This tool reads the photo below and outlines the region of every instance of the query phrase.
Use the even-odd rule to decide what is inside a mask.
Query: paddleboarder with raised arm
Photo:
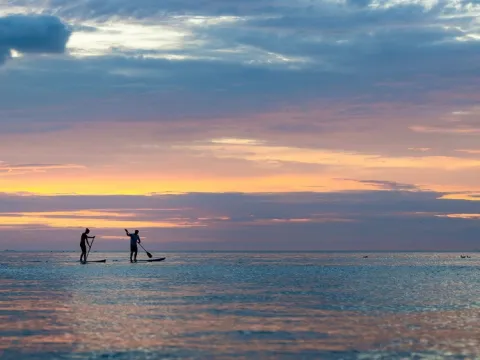
[[[90,231],[87,227],[85,231],[81,236],[81,240],[80,245],[82,253],[80,257],[80,262],[86,262],[87,258],[86,259],[87,251],[86,245],[91,246],[88,240],[89,239],[93,239],[96,237],[94,236],[89,236],[87,235],[91,232]]]
[[[137,262],[137,256],[138,250],[137,243],[140,244],[141,240],[138,234],[139,234],[139,230],[135,230],[134,234],[129,233],[127,229],[125,229],[126,234],[130,237],[130,262]],[[132,259],[133,256],[133,261]]]

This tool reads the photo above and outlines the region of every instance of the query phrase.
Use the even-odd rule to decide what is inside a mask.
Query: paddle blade
[[[143,244],[142,246],[139,242],[139,244],[146,253],[149,258],[152,258],[153,257],[152,254],[147,251],[143,246]]]

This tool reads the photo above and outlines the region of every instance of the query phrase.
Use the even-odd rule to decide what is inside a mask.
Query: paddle
[[[88,256],[92,246],[93,246],[93,243],[95,239],[95,237],[94,235],[92,242],[89,247],[89,249],[85,258],[85,262],[87,262]]]
[[[139,242],[138,246],[139,244],[146,253],[149,258],[152,258],[153,257],[152,254],[147,251],[146,250]]]

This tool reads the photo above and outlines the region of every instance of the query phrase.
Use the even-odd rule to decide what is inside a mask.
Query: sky
[[[150,250],[480,250],[480,3],[476,0],[323,0],[0,0],[0,238],[0,250],[77,250],[81,231],[88,226],[96,237],[96,250],[121,250],[129,247],[123,229],[137,230]]]

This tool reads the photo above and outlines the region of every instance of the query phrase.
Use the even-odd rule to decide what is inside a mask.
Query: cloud
[[[39,10],[42,9],[53,9],[63,16],[84,19],[93,19],[105,20],[116,16],[125,18],[148,19],[154,17],[161,17],[167,15],[182,15],[186,14],[207,15],[214,15],[218,16],[227,15],[246,15],[260,13],[276,13],[278,6],[285,10],[293,7],[285,5],[289,2],[275,0],[274,2],[265,0],[246,0],[240,1],[234,0],[227,3],[221,0],[196,1],[188,0],[168,0],[160,2],[153,0],[140,0],[133,2],[125,0],[41,0],[32,2],[27,0],[12,0],[10,5],[15,5],[20,7],[28,5]],[[301,1],[294,1],[293,6],[301,3]]]
[[[85,168],[84,166],[75,164],[43,164],[39,163],[19,164],[11,164],[1,161],[0,162],[0,176],[9,175],[21,175],[34,172],[44,172],[50,170],[75,169],[81,169]]]
[[[472,214],[452,214],[440,215],[436,215],[439,217],[458,218],[463,219],[480,220],[480,214],[476,214],[470,213]]]
[[[0,17],[0,65],[11,57],[11,50],[21,53],[50,54],[56,54],[65,52],[67,42],[71,34],[70,29],[57,17],[45,15],[11,15]]]
[[[166,249],[268,249],[272,250],[287,249],[322,250],[347,249],[471,249],[475,246],[478,236],[478,204],[468,201],[438,199],[444,194],[424,191],[364,191],[332,193],[290,193],[268,194],[222,193],[194,193],[171,195],[137,196],[36,196],[0,195],[0,224],[4,235],[0,240],[0,248],[11,247],[41,248],[47,246],[63,249],[77,248],[78,231],[87,226],[100,238],[98,246],[113,249],[121,249],[125,242],[113,240],[123,235],[123,227],[138,227],[151,246]],[[30,238],[30,231],[36,231],[36,239]],[[103,235],[108,241],[102,243]]]
[[[61,17],[76,29],[69,42],[68,51],[73,58],[18,63],[21,68],[5,74],[5,81],[24,95],[30,107],[40,104],[51,111],[29,111],[15,117],[35,117],[36,121],[60,117],[64,123],[74,117],[82,120],[112,117],[120,120],[138,118],[160,121],[166,117],[177,120],[188,118],[207,119],[277,110],[291,106],[302,106],[342,99],[360,106],[365,121],[366,113],[375,111],[373,104],[384,102],[411,106],[433,102],[444,108],[460,101],[467,106],[478,102],[478,98],[473,98],[478,91],[478,58],[480,41],[474,37],[479,31],[474,19],[477,9],[473,3],[469,5],[444,1],[433,4],[428,2],[406,3],[390,2],[348,3],[289,1],[201,1],[129,1],[65,0],[37,1],[13,1],[11,5]],[[3,90],[0,84],[0,105],[2,109],[14,106],[10,88]],[[39,83],[47,81],[52,85],[42,93],[29,80],[33,74]],[[61,110],[51,108],[52,99],[65,105]],[[449,92],[441,99],[436,99],[441,91]],[[97,102],[96,106],[83,106],[90,102]]]
[[[177,218],[166,218],[163,220],[156,218],[150,220],[147,218],[139,219],[139,215],[145,212],[141,209],[133,209],[131,212],[117,211],[109,209],[103,210],[90,210],[89,209],[76,211],[40,211],[34,212],[4,213],[0,213],[0,226],[11,228],[16,226],[18,227],[31,226],[55,228],[71,228],[75,229],[87,227],[85,224],[94,223],[97,228],[108,229],[117,229],[126,227],[145,228],[164,228],[193,227],[202,226],[201,222],[187,219]]]
[[[105,226],[105,236],[118,236],[110,226],[119,226],[111,212],[127,213],[125,207],[134,208],[135,217],[122,217],[120,221],[138,221],[142,224],[200,224],[195,230],[184,228],[152,228],[149,235],[205,244],[212,241],[220,247],[233,246],[225,238],[236,240],[236,246],[272,246],[287,249],[292,238],[299,239],[305,248],[351,248],[370,245],[389,247],[378,239],[394,237],[392,245],[407,246],[398,239],[414,239],[425,246],[442,240],[442,246],[455,246],[449,238],[472,240],[474,221],[434,215],[477,214],[474,201],[437,199],[474,198],[478,184],[478,126],[480,30],[477,19],[480,9],[475,1],[412,2],[267,0],[174,0],[13,0],[0,7],[0,45],[3,61],[12,53],[66,53],[62,56],[20,56],[0,70],[0,152],[3,160],[15,165],[2,164],[0,184],[5,191],[29,191],[47,194],[66,192],[92,194],[176,191],[187,194],[173,197],[49,197],[30,203],[25,198],[6,199],[5,210],[19,222],[36,220],[35,227],[59,232],[66,217],[79,226],[85,218]],[[300,191],[334,191],[330,194],[301,193],[251,196],[247,194],[195,194],[191,191]],[[350,189],[374,189],[378,192],[335,192]],[[69,168],[69,164],[83,164],[91,171]],[[169,205],[178,210],[168,213],[155,210]],[[111,213],[94,213],[99,205]]]
[[[477,31],[464,24],[467,13],[447,21],[440,10],[423,11],[421,6],[409,8],[397,7],[364,10],[335,7],[333,19],[345,11],[349,20],[337,23],[341,30],[331,33],[321,12],[312,12],[307,19],[295,14],[285,20],[286,14],[223,21],[212,15],[206,20],[190,16],[177,17],[168,13],[160,18],[137,20],[117,18],[111,3],[104,12],[112,18],[105,23],[94,20],[76,20],[78,26],[86,26],[89,30],[73,33],[68,51],[78,58],[18,62],[22,71],[14,69],[4,75],[5,85],[0,87],[1,109],[18,106],[19,98],[13,96],[11,87],[24,95],[30,108],[41,103],[46,110],[14,114],[16,118],[35,117],[36,122],[59,118],[66,122],[73,118],[87,119],[114,118],[182,119],[195,117],[202,119],[226,117],[232,114],[249,114],[292,106],[300,106],[342,99],[364,107],[363,121],[368,112],[374,112],[379,101],[416,107],[423,103],[435,103],[444,109],[449,105],[458,107],[458,96],[466,106],[478,103],[478,69],[476,65],[480,42],[475,40],[461,41],[457,38]],[[59,2],[41,10],[54,13],[64,7],[73,13],[76,6],[74,2]],[[51,86],[41,92],[31,82],[32,75],[40,82],[48,81]],[[100,2],[81,2],[82,6],[104,8]],[[372,16],[385,20],[380,26],[369,25]],[[413,131],[433,129],[422,124],[411,124]],[[59,112],[51,106],[53,100],[64,105]],[[415,14],[417,24],[412,28],[409,14]],[[132,11],[138,6],[121,3]],[[96,107],[84,106],[89,102],[97,102]],[[309,21],[319,25],[305,28]],[[280,24],[263,24],[276,19]],[[143,110],[138,113],[136,103]],[[85,59],[84,54],[95,55]]]
[[[344,179],[346,180],[350,180],[358,182],[364,184],[372,185],[379,188],[380,189],[398,191],[417,191],[421,189],[417,186],[412,184],[407,184],[399,183],[392,181],[370,180],[364,180]]]
[[[423,152],[427,152],[427,151],[431,150],[431,148],[425,147],[412,147],[408,148],[408,150],[415,151]]]
[[[454,134],[461,134],[477,136],[480,132],[480,127],[472,127],[461,125],[459,126],[455,126],[451,127],[443,126],[430,127],[424,126],[411,126],[411,130],[415,132],[433,133]]]
[[[476,155],[480,154],[480,150],[478,149],[459,149],[455,150],[455,151],[468,154],[472,155]]]
[[[276,164],[289,163],[316,164],[324,166],[338,167],[349,166],[357,168],[478,168],[480,165],[480,161],[473,159],[467,159],[448,157],[433,156],[415,157],[393,157],[395,156],[383,157],[378,154],[363,154],[358,152],[336,151],[331,151],[326,149],[302,147],[273,146],[269,144],[261,144],[252,139],[249,143],[241,139],[235,143],[216,143],[215,140],[208,144],[179,145],[174,148],[187,149],[220,158],[235,159],[235,158],[264,163]],[[366,183],[371,181],[367,179]]]
[[[470,61],[468,57],[478,55],[479,41],[475,41],[478,29],[473,21],[477,16],[475,4],[467,2],[463,5],[445,1],[434,3],[371,3],[366,7],[354,2],[343,4],[321,1],[306,4],[302,1],[229,1],[227,6],[223,1],[168,1],[160,3],[146,0],[136,2],[83,0],[29,1],[27,5],[45,13],[57,14],[68,19],[78,27],[85,26],[89,31],[78,31],[72,44],[76,53],[104,55],[121,54],[130,57],[142,56],[183,60],[188,59],[226,61],[269,67],[279,66],[345,74],[362,74],[368,71],[370,76],[377,75],[401,78],[409,74],[423,72],[423,75],[440,72],[446,69],[461,73],[467,70],[476,72],[475,61]],[[17,6],[26,5],[26,1],[13,1]],[[448,66],[455,61],[457,67]],[[393,66],[397,72],[390,72]]]

